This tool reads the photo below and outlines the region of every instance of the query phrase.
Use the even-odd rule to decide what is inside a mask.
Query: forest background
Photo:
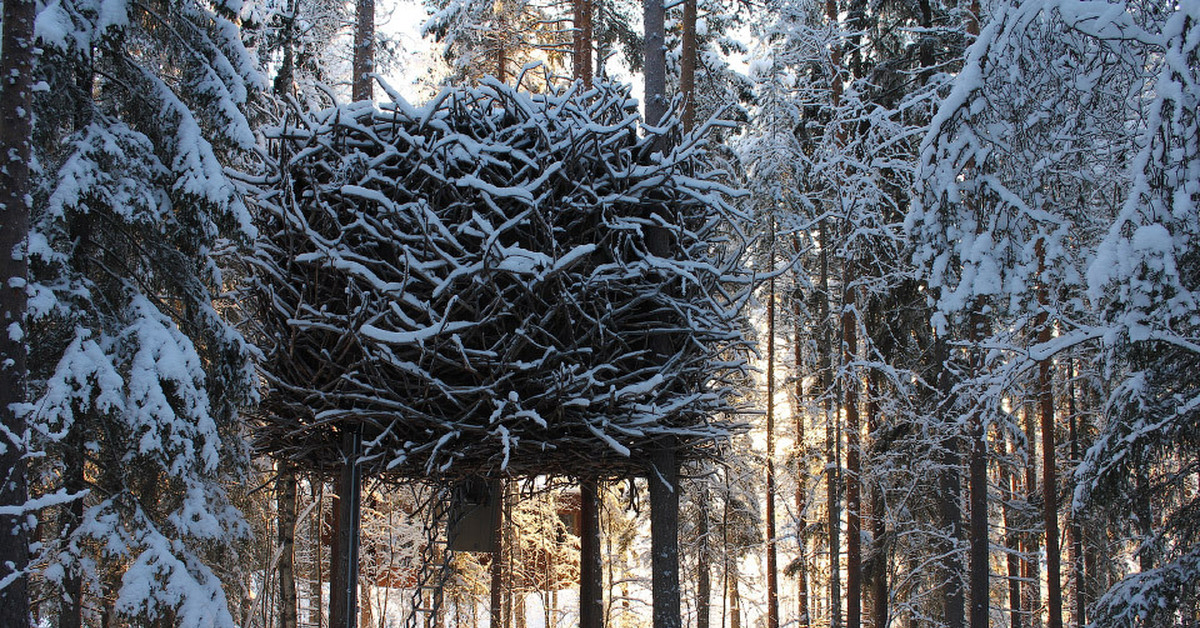
[[[704,133],[753,239],[745,263],[758,279],[744,332],[758,341],[757,373],[743,391],[749,430],[732,433],[718,456],[685,469],[681,498],[681,614],[687,626],[759,626],[1196,626],[1200,616],[1200,274],[1200,2],[852,0],[680,1],[665,8],[666,91],[679,132]],[[0,625],[321,626],[328,593],[332,478],[272,459],[252,446],[259,402],[270,392],[256,368],[268,354],[252,303],[264,242],[254,198],[272,156],[267,138],[290,111],[321,109],[352,98],[350,77],[411,60],[394,41],[372,34],[374,4],[302,0],[5,0],[3,23],[0,201],[4,325],[0,393],[4,429],[0,526]],[[642,6],[622,0],[432,1],[423,34],[435,42],[445,74],[423,77],[427,97],[447,86],[479,86],[485,75],[525,92],[553,94],[573,83],[605,85],[611,68],[643,71]],[[451,625],[576,625],[577,490],[563,477],[507,483],[499,587],[482,555],[457,553],[440,616]],[[421,604],[407,580],[426,543],[422,487],[378,476],[364,485],[359,625],[395,626]],[[651,624],[644,479],[602,485],[604,625]],[[713,115],[733,124],[698,126]]]

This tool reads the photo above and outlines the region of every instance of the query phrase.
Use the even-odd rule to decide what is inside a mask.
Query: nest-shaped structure
[[[261,197],[262,252],[257,261],[267,389],[259,411],[258,447],[311,468],[330,467],[342,461],[338,434],[361,428],[367,471],[426,477],[550,474],[612,476],[644,473],[648,452],[669,437],[684,459],[725,438],[731,426],[731,397],[746,368],[740,311],[747,287],[740,259],[744,244],[739,217],[698,133],[661,151],[661,134],[644,134],[628,88],[610,85],[538,96],[493,83],[447,91],[425,107],[414,108],[398,97],[379,108],[363,102],[302,115],[274,135],[282,158],[278,177]]]

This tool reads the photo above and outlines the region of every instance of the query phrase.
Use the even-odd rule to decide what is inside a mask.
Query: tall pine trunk
[[[33,0],[4,0],[2,38],[0,42],[0,422],[4,435],[0,437],[0,508],[20,513],[28,498],[24,443],[19,440],[26,432],[25,418],[14,409],[26,401],[27,351],[24,339],[26,304],[27,260],[23,248],[29,232],[31,183],[30,176],[32,122],[31,85],[33,75],[35,6]],[[28,576],[21,575],[29,563],[28,531],[23,514],[1,514],[0,523],[0,579],[8,583],[0,590],[0,626],[19,628],[30,624]]]
[[[801,340],[802,334],[801,323],[802,319],[803,297],[798,287],[793,295],[794,319],[794,406],[793,411],[795,420],[796,478],[795,500],[798,550],[796,575],[797,573],[798,628],[809,628],[810,624],[808,589],[807,535],[807,522],[806,517],[808,488],[807,483],[807,446],[805,424],[803,375],[805,371]],[[793,254],[798,256],[800,251],[799,239],[793,235],[792,242]]]
[[[1080,519],[1082,513],[1072,509],[1069,530],[1070,537],[1074,611],[1073,616],[1075,628],[1082,628],[1086,623],[1086,600],[1084,584],[1087,578],[1082,525]],[[1072,465],[1077,467],[1081,460],[1078,427],[1078,410],[1076,380],[1077,375],[1073,351],[1067,358],[1067,369],[1070,460]]]
[[[849,373],[843,384],[847,442],[846,464],[847,554],[847,577],[846,628],[861,628],[862,591],[861,503],[860,462],[860,441],[861,431],[859,409],[859,381],[853,364],[857,357],[857,325],[855,312],[856,298],[853,286],[854,275],[848,260],[843,275],[843,287],[844,293],[841,320],[844,369]]]
[[[986,418],[977,407],[972,413],[969,423],[969,434],[971,447],[969,455],[969,489],[970,511],[969,535],[970,569],[969,577],[970,619],[970,628],[989,628],[989,568],[988,483],[987,471],[988,447]],[[977,302],[970,316],[970,336],[973,344],[972,371],[975,377],[981,376],[984,368],[982,342],[988,336],[987,322],[983,314],[983,305]]]
[[[710,510],[708,501],[710,497],[707,485],[702,483],[697,501],[699,508],[697,526],[698,533],[697,582],[697,599],[696,603],[697,621],[696,628],[710,628],[711,602],[711,570],[710,525],[709,520]]]
[[[963,537],[961,504],[962,490],[960,469],[962,438],[957,434],[950,434],[940,446],[938,456],[941,468],[939,472],[939,522],[943,537],[938,550],[941,556],[942,599],[947,628],[962,628],[965,624],[965,600],[963,586],[964,566],[958,544]],[[957,405],[953,391],[954,384],[952,372],[947,366],[950,359],[948,340],[939,335],[935,341],[934,359],[938,369],[939,409],[941,424],[948,426],[955,422],[954,412]]]
[[[297,520],[297,485],[296,468],[291,462],[286,460],[279,463],[279,475],[277,479],[278,538],[277,536],[279,554],[278,571],[280,592],[279,603],[279,628],[298,628],[298,611],[294,562],[295,531]]]
[[[352,86],[352,97],[354,101],[373,100],[373,81],[370,75],[374,72],[375,5],[373,0],[356,0],[356,22],[352,68],[353,73]]]
[[[592,43],[594,37],[592,16],[593,10],[592,0],[572,0],[572,5],[574,21],[573,39],[573,78],[582,81],[585,87],[591,87],[593,82]]]
[[[1019,518],[1013,503],[1018,493],[1017,477],[1007,462],[1001,466],[1000,484],[1002,492],[1002,521],[1005,532],[1006,564],[1008,584],[1008,598],[1010,617],[1010,628],[1022,628],[1022,608],[1021,589],[1022,591],[1019,536],[1016,523]],[[1010,457],[1014,450],[1009,440],[1005,439],[1005,453]]]
[[[697,5],[696,0],[683,0],[683,17],[681,43],[680,78],[680,94],[683,100],[682,124],[685,132],[690,131],[694,127],[696,98],[695,85],[695,79],[697,64],[697,43],[696,39]]]
[[[775,518],[775,502],[776,494],[774,462],[775,447],[774,438],[775,352],[775,280],[773,276],[768,282],[767,311],[767,362],[766,366],[767,386],[766,415],[766,522],[767,616],[767,628],[779,628],[778,575]],[[774,222],[769,217],[771,236],[770,253],[773,253],[774,235]]]
[[[1043,515],[1046,537],[1048,628],[1062,628],[1062,607],[1059,536],[1057,506],[1057,492],[1055,432],[1055,408],[1051,364],[1051,360],[1047,358],[1037,362],[1037,380],[1042,450],[1043,492]],[[1038,343],[1044,346],[1052,339],[1051,322],[1049,318],[1048,287],[1042,282],[1037,291],[1040,308],[1035,320]],[[1035,245],[1040,275],[1044,272],[1045,261],[1044,240],[1039,239]]]
[[[822,296],[821,309],[822,330],[820,365],[824,411],[826,423],[825,438],[828,556],[829,574],[829,614],[830,628],[842,628],[841,604],[840,561],[840,498],[838,489],[840,464],[837,424],[837,413],[834,406],[832,358],[833,348],[832,344],[833,326],[830,319],[829,304],[829,288],[828,249],[832,244],[827,229],[827,220],[822,220],[820,230],[820,274],[819,283]]]
[[[674,438],[664,438],[654,445],[648,471],[648,480],[651,503],[651,553],[653,616],[653,628],[677,628],[681,627],[678,547],[679,467],[675,449],[677,445]],[[662,124],[667,113],[667,101],[665,93],[665,39],[664,24],[665,12],[663,0],[644,0],[644,36],[645,120],[650,127]],[[652,255],[667,257],[670,252],[668,235],[659,227],[647,231],[647,247]],[[657,355],[665,357],[671,353],[665,338],[652,338],[652,348]]]
[[[871,487],[871,503],[870,507],[872,527],[871,563],[873,567],[870,578],[870,588],[872,619],[872,628],[886,628],[890,613],[888,583],[889,547],[887,527],[885,494],[882,486],[877,482]],[[867,429],[869,434],[877,434],[881,426],[879,399],[882,379],[878,371],[872,371],[867,378],[868,391],[867,396]]]
[[[1030,584],[1022,587],[1023,606],[1029,617],[1028,625],[1032,628],[1041,627],[1040,615],[1037,609],[1041,608],[1041,574],[1039,557],[1041,550],[1040,536],[1033,530],[1033,522],[1027,517],[1023,520],[1026,530],[1022,550],[1022,573],[1023,581]],[[1037,452],[1036,439],[1036,427],[1031,411],[1026,407],[1022,409],[1026,442],[1026,465],[1024,471],[1024,478],[1027,506],[1037,503],[1038,496],[1036,456]]]

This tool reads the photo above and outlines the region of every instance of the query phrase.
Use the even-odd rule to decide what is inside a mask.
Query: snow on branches
[[[617,474],[644,470],[646,450],[664,437],[674,436],[687,457],[726,437],[733,382],[744,370],[739,315],[747,284],[739,261],[745,238],[720,172],[709,171],[703,132],[688,136],[664,154],[654,134],[639,135],[639,117],[626,88],[609,85],[539,95],[525,94],[493,81],[474,89],[452,89],[416,109],[399,99],[378,109],[360,102],[297,117],[275,133],[281,156],[279,177],[262,198],[263,255],[257,260],[267,360],[263,373],[270,387],[261,410],[260,447],[309,465],[326,466],[339,462],[337,431],[362,425],[367,468],[414,476],[510,473]],[[646,244],[649,234],[667,234],[671,255],[656,256]]]

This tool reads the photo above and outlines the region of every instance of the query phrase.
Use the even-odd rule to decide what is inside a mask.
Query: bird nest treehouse
[[[594,479],[665,474],[652,460],[665,452],[672,462],[707,455],[734,427],[732,397],[745,372],[741,309],[750,286],[740,260],[745,243],[739,215],[701,132],[668,142],[676,127],[644,129],[627,88],[611,85],[534,95],[491,81],[477,88],[448,90],[426,106],[414,108],[398,97],[380,106],[360,102],[313,113],[295,113],[273,136],[279,168],[260,196],[261,253],[256,261],[266,392],[258,412],[258,448],[310,470],[341,471],[352,501],[356,482],[346,469],[418,479],[466,494],[499,477],[550,476]],[[355,541],[347,540],[340,555],[352,574]],[[441,506],[429,515],[434,521],[465,509]],[[356,512],[343,510],[342,525],[354,528]]]
[[[424,478],[542,474],[607,477],[642,474],[648,450],[669,436],[682,456],[699,455],[728,433],[731,385],[742,375],[740,309],[746,283],[742,274],[740,220],[698,134],[681,144],[664,143],[660,133],[639,134],[639,117],[626,89],[610,85],[546,95],[525,94],[491,82],[479,88],[446,91],[426,107],[414,108],[398,98],[380,108],[362,102],[294,117],[275,134],[282,163],[262,206],[263,255],[258,261],[267,356],[264,373],[269,389],[260,410],[259,447],[308,467],[329,468],[341,462],[338,433],[360,429],[364,443],[361,463],[366,471]],[[666,254],[654,250],[653,238],[665,243]]]

